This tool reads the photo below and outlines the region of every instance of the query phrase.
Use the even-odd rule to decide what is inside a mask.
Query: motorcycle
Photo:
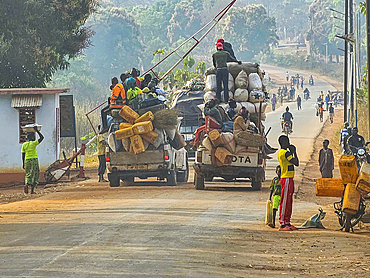
[[[345,232],[349,232],[352,229],[353,232],[353,227],[357,225],[362,218],[365,212],[366,207],[364,198],[361,198],[358,211],[354,214],[350,214],[346,213],[342,210],[343,203],[343,199],[342,197],[341,201],[335,202],[334,205],[335,212],[338,217],[338,220],[342,230],[344,229]]]
[[[283,122],[282,130],[283,128],[282,132],[287,136],[291,133],[292,133],[291,126],[289,122],[285,121],[286,122]]]
[[[310,99],[310,93],[308,92],[304,92],[304,98],[306,101]]]
[[[313,78],[310,78],[309,81],[309,85],[313,86],[314,85],[314,81]]]
[[[352,153],[356,158],[357,166],[359,171],[361,167],[364,163],[370,163],[370,155],[369,155],[367,147],[370,143],[370,142],[368,142],[362,147],[355,147],[350,145],[349,148],[352,152]]]

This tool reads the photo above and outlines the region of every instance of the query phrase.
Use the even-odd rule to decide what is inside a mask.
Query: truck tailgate
[[[142,153],[136,155],[128,152],[116,152],[118,153],[111,152],[110,155],[110,165],[113,166],[133,165],[146,164],[159,164],[164,163],[164,151],[162,150],[153,150],[151,151],[146,151]]]
[[[231,162],[230,166],[243,167],[257,167],[258,165],[258,153],[254,153],[247,152],[233,155],[232,164]],[[211,164],[211,154],[209,151],[205,150],[206,151],[202,151],[202,163],[205,164]]]

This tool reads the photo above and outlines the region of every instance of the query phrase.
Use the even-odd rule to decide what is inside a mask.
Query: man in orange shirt
[[[104,133],[108,131],[107,118],[107,116],[111,109],[121,109],[126,103],[126,93],[124,87],[121,83],[118,82],[118,78],[117,77],[113,77],[111,81],[113,83],[110,87],[111,91],[112,89],[112,94],[108,101],[109,105],[102,109],[101,112],[102,128],[101,133]]]

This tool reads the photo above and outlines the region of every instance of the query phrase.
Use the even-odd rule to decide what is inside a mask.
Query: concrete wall
[[[19,143],[19,110],[11,107],[12,95],[0,95],[0,167],[0,173],[11,172],[23,172],[22,166],[21,151],[22,144]],[[44,94],[43,99],[42,106],[36,110],[36,123],[42,125],[41,131],[45,138],[44,140],[37,148],[40,167],[44,169],[56,160],[59,156],[59,145],[60,140],[57,140],[57,117],[56,108],[59,108],[59,94]]]

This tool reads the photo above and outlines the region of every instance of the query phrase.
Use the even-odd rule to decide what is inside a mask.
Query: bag
[[[248,75],[243,69],[237,76],[235,80],[235,85],[236,89],[248,89]]]
[[[235,101],[246,102],[248,101],[249,97],[249,93],[247,89],[243,89],[239,88],[235,90],[234,97]]]
[[[140,104],[139,102],[138,108],[141,109],[153,106],[160,104],[162,104],[164,103],[157,98],[150,98],[143,100]]]
[[[266,206],[266,210],[265,223],[267,225],[272,225],[273,223],[273,204],[271,200],[267,200]]]
[[[215,99],[216,97],[216,92],[212,91],[209,91],[205,93],[204,96],[204,101],[207,102],[210,100]],[[203,109],[202,112],[204,109],[203,107]]]
[[[262,88],[262,82],[260,76],[256,73],[251,73],[249,76],[249,83],[248,87],[249,91],[251,91],[255,89],[257,90],[261,90]]]
[[[216,76],[215,74],[211,74],[206,77],[205,88],[205,90],[206,92],[211,91],[216,91],[217,87]]]
[[[265,94],[261,90],[253,89],[254,90],[250,91],[249,96],[249,102],[254,103],[256,103],[263,102],[265,98]]]

